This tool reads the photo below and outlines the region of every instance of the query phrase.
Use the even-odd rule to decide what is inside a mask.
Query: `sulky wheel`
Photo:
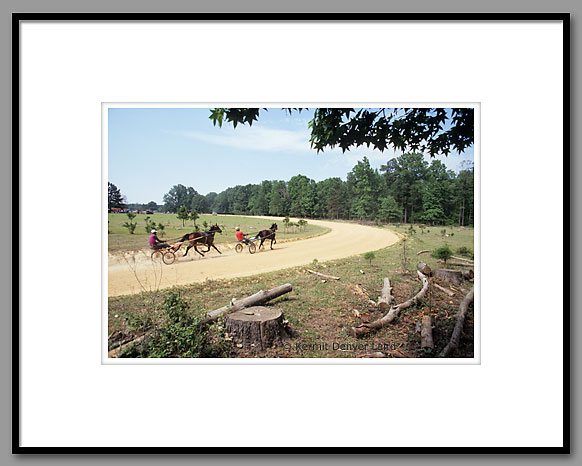
[[[168,251],[163,254],[163,262],[167,265],[174,263],[175,259],[175,255],[173,251]]]
[[[250,254],[254,254],[256,251],[256,245],[254,243],[250,243],[252,244],[249,244],[249,250]]]
[[[242,252],[243,248],[243,245],[240,243],[238,243],[235,247],[235,251],[238,253]]]
[[[162,260],[162,251],[158,250],[154,250],[151,255],[151,257],[152,261],[157,262],[161,262]]]

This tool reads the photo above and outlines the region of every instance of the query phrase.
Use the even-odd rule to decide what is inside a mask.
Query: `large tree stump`
[[[434,275],[438,278],[452,283],[456,285],[460,285],[465,279],[469,279],[473,278],[474,274],[472,270],[459,270],[443,269],[439,269],[434,271]]]
[[[226,331],[233,340],[234,344],[247,348],[253,347],[260,351],[281,343],[289,337],[289,336],[283,324],[284,317],[282,311],[276,308],[260,306],[246,308],[228,315],[226,323]]]

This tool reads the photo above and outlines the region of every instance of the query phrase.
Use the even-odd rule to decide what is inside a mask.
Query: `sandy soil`
[[[151,261],[149,249],[125,255],[109,255],[108,276],[108,296],[116,296],[142,292],[203,281],[207,279],[225,279],[251,275],[308,264],[316,258],[320,262],[342,258],[386,247],[398,241],[397,235],[389,230],[355,224],[315,220],[308,220],[312,224],[332,229],[329,233],[309,239],[275,243],[272,250],[269,249],[269,241],[265,242],[265,248],[252,255],[245,249],[240,254],[235,252],[234,247],[236,243],[219,245],[222,255],[213,250],[202,257],[195,253],[192,247],[187,257],[180,257],[185,249],[178,250],[176,262],[172,265],[156,264]]]

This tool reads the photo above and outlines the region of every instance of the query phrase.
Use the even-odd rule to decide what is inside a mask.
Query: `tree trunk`
[[[380,296],[378,297],[378,301],[377,305],[383,312],[390,307],[390,304],[393,298],[391,294],[392,287],[390,286],[390,282],[387,276],[384,280],[383,288],[382,288]]]
[[[247,307],[258,305],[266,302],[291,291],[292,291],[292,285],[288,283],[287,284],[281,285],[266,291],[261,290],[253,295],[235,301],[230,305],[217,309],[208,313],[206,318],[200,322],[200,325],[205,325],[215,321],[223,314],[229,314],[243,309]]]
[[[469,279],[473,278],[473,270],[459,270],[443,269],[439,269],[434,271],[434,275],[438,278],[452,283],[456,285],[460,285],[464,279]]]
[[[421,348],[428,348],[433,349],[434,347],[432,332],[432,321],[431,316],[427,315],[422,318],[421,341]]]
[[[278,309],[260,306],[250,307],[243,310],[232,313],[228,316],[226,323],[226,331],[236,345],[240,347],[250,348],[253,347],[258,350],[261,351],[281,343],[289,337],[283,325],[283,313]]]
[[[398,315],[400,311],[409,307],[418,299],[422,298],[427,291],[429,283],[428,278],[419,271],[417,271],[418,277],[422,280],[423,284],[422,288],[416,295],[405,302],[391,308],[387,314],[381,318],[371,323],[364,323],[357,327],[351,327],[350,334],[357,337],[365,335],[374,330],[382,328],[394,320]]]
[[[430,267],[426,264],[421,262],[418,262],[417,265],[417,270],[421,272],[421,273],[425,275],[430,276],[432,275],[432,271]]]
[[[445,348],[441,352],[438,357],[446,357],[455,350],[458,346],[463,328],[464,325],[465,315],[471,302],[473,302],[474,298],[474,285],[470,291],[463,299],[460,305],[454,330],[451,339]]]

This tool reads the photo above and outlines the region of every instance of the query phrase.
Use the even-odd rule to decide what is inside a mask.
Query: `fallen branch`
[[[463,262],[449,261],[445,262],[441,260],[438,261],[438,262],[445,265],[449,265],[467,267],[474,267],[474,265],[473,263]]]
[[[449,295],[451,297],[453,297],[455,293],[451,290],[445,288],[441,286],[436,283],[433,283],[433,286]]]
[[[432,332],[432,320],[430,315],[425,315],[422,320],[421,339],[421,348],[428,348],[433,349],[434,347]]]
[[[353,287],[353,288],[356,293],[357,294],[363,298],[369,300],[369,298],[368,294],[364,292],[364,290],[358,285],[360,284],[355,284],[351,286]]]
[[[390,307],[390,304],[393,298],[391,294],[392,287],[390,286],[390,282],[387,276],[384,280],[383,288],[382,288],[380,296],[378,298],[377,306],[383,311]]]
[[[404,302],[391,308],[387,314],[374,322],[362,324],[357,327],[351,327],[350,332],[352,336],[358,337],[369,333],[374,330],[382,328],[394,320],[398,315],[400,311],[409,307],[417,300],[423,297],[428,288],[429,282],[427,277],[419,271],[417,271],[418,277],[422,280],[423,284],[422,288],[415,296]]]
[[[452,259],[468,262],[473,263],[475,262],[471,259],[463,258],[464,257],[451,256]]]
[[[308,269],[307,270],[308,272],[322,277],[331,279],[335,280],[339,280],[341,278],[339,277],[333,276],[324,274],[319,272]]]
[[[421,254],[430,252],[430,250],[424,250],[417,252],[416,256],[417,255],[420,255]]]
[[[464,325],[465,315],[471,302],[473,302],[474,298],[474,285],[470,291],[463,299],[460,305],[455,326],[450,340],[446,347],[443,349],[439,355],[439,357],[446,357],[455,350],[458,346],[463,328]]]
[[[216,321],[220,316],[229,314],[243,309],[246,307],[254,306],[262,304],[275,298],[292,291],[292,285],[288,283],[287,284],[281,285],[266,291],[261,290],[253,295],[234,301],[231,304],[215,310],[208,313],[206,318],[201,321],[199,325],[205,325]]]

